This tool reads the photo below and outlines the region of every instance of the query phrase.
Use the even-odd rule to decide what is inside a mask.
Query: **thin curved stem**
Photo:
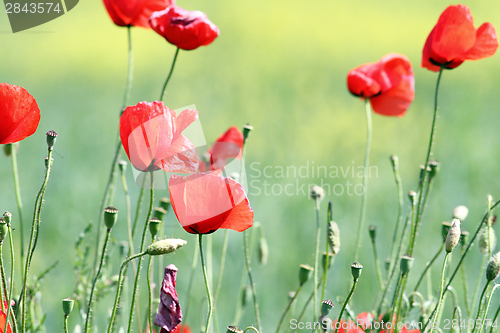
[[[319,254],[320,232],[321,231],[320,224],[320,202],[319,198],[315,198],[316,214],[316,235],[315,244],[314,267],[314,286],[318,285],[318,258]],[[313,314],[313,323],[317,317],[317,288],[314,288]]]
[[[279,333],[281,327],[288,312],[293,304],[297,298],[302,288],[302,283],[298,288],[293,297],[288,303],[287,306],[281,316],[278,326],[276,330],[276,333]]]
[[[354,254],[354,261],[358,261],[359,252],[361,244],[362,232],[364,227],[364,223],[366,210],[367,188],[368,183],[369,161],[372,137],[372,126],[371,111],[369,99],[365,99],[365,104],[367,123],[367,132],[366,141],[364,162],[363,185],[363,192],[361,200],[361,207],[357,233],[355,249]]]
[[[146,178],[148,177],[144,177],[144,179],[139,195],[136,209],[134,221],[132,228],[132,239],[135,235],[135,234],[139,218],[140,214],[140,210],[142,203],[144,195],[145,190],[145,186]]]
[[[144,244],[145,242],[149,219],[150,219],[153,208],[154,200],[154,172],[149,172],[151,180],[150,185],[150,203],[147,216],[145,222],[143,230],[141,243],[139,251],[142,252],[144,249]],[[130,333],[132,328],[132,324],[136,299],[141,268],[142,266],[142,257],[139,261],[135,278],[134,287],[132,296],[130,309],[128,326],[127,333]]]
[[[479,272],[477,279],[476,284],[473,295],[471,303],[471,313],[473,309],[476,302],[479,291],[482,278],[484,271],[483,269],[480,269]],[[487,258],[488,257],[484,256],[482,258],[481,268],[484,268],[486,263]]]
[[[7,314],[5,322],[4,331],[2,332],[7,332],[7,327],[9,320],[9,316],[12,316],[13,332],[16,333],[17,331],[17,324],[12,307],[11,306],[11,301],[13,292],[15,259],[14,252],[14,245],[12,233],[12,228],[9,223],[9,243],[11,259],[11,265],[10,280],[9,293],[7,298],[8,302],[7,309]]]
[[[337,322],[341,323],[341,319],[347,305],[355,290],[358,280],[356,279],[354,279],[353,285],[343,305],[339,314],[338,320]],[[337,333],[339,327],[337,326],[339,325],[336,325],[334,333]]]
[[[245,333],[249,330],[252,330],[256,333],[260,333],[255,327],[251,326],[247,327],[244,331],[244,333]]]
[[[12,153],[11,151],[12,164],[15,193],[18,211],[19,220],[20,234],[20,248],[21,258],[20,262],[21,270],[21,276],[25,275],[23,271],[24,253],[24,240],[23,221],[22,212],[23,206],[21,197],[19,179],[18,175],[17,158],[17,154],[15,145],[11,143]]]
[[[151,268],[152,256],[149,256],[148,264],[147,269],[147,275],[148,295],[148,306],[147,321],[149,326],[149,330],[151,333],[153,325],[152,318],[152,300],[151,275]]]
[[[322,288],[321,299],[322,301],[326,298],[324,298],[325,290],[326,286],[327,274],[329,267],[330,259],[329,254],[329,250],[328,233],[325,234],[327,238],[325,243],[326,247],[325,254],[326,252],[324,263],[324,269],[322,279]],[[329,203],[327,213],[327,225],[333,219],[332,215],[333,215],[332,203],[330,200]]]
[[[430,268],[439,256],[444,248],[445,243],[443,242],[441,246],[430,262],[428,262],[417,283],[414,289],[414,292],[418,291],[418,289],[426,274]]]
[[[484,287],[480,297],[479,302],[476,318],[475,323],[477,323],[482,312],[483,304],[483,300],[486,293],[487,295],[487,291],[492,281],[487,281],[487,282]],[[472,332],[473,333],[475,332],[477,327],[481,325],[474,325]]]
[[[479,333],[480,333],[483,331],[484,325],[485,320],[487,315],[493,294],[495,291],[500,285],[498,284],[496,284],[492,289],[488,298],[485,302],[486,302],[486,307],[483,316],[482,321],[480,325],[480,329]]]
[[[447,261],[450,254],[450,252],[447,252],[445,256],[442,270],[440,288],[439,297],[435,312],[437,316],[439,314],[439,310],[444,296],[444,291],[443,293],[444,285],[445,273]],[[435,323],[433,324],[437,326],[435,327],[439,327],[439,323]],[[435,330],[434,326],[431,332],[432,332]]]
[[[247,230],[243,231],[244,247],[245,261],[247,273],[248,273],[249,281],[252,292],[254,307],[255,314],[258,328],[259,332],[262,332],[260,317],[258,305],[257,298],[255,290],[255,285],[253,281],[253,277],[251,271],[249,255],[248,246],[247,235],[246,231]]]
[[[219,294],[222,281],[223,274],[225,266],[225,262],[227,250],[228,243],[229,229],[225,229],[222,250],[220,265],[217,283],[216,284],[214,296],[214,304],[216,305]]]
[[[87,309],[86,319],[84,328],[84,332],[90,332],[90,320],[92,309],[92,305],[93,297],[95,289],[95,286],[99,277],[101,270],[104,264],[105,257],[106,251],[109,241],[111,229],[109,228],[108,227],[107,231],[102,251],[101,258],[97,271],[94,278],[92,282],[91,290],[88,304]]]
[[[133,241],[132,231],[131,220],[131,203],[130,196],[129,192],[125,175],[125,172],[121,172],[121,176],[122,184],[125,196],[126,204],[126,210],[127,228],[127,232],[129,247],[129,252],[128,250],[129,255],[135,252],[134,250]]]
[[[203,274],[206,288],[208,301],[209,308],[208,313],[205,330],[205,333],[208,333],[213,310],[213,302],[210,290],[206,266],[203,249],[202,240],[202,234],[199,234],[199,246],[200,254],[202,269]]]
[[[377,278],[379,285],[380,290],[384,289],[383,288],[383,282],[382,275],[380,269],[380,263],[378,254],[376,246],[375,240],[374,238],[371,240],[374,258],[374,263],[376,271]]]
[[[160,101],[163,101],[166,91],[167,86],[172,75],[176,62],[177,58],[180,48],[177,48],[174,56],[170,70],[165,82],[162,88],[160,96]]]
[[[1,306],[2,312],[5,313],[6,309],[5,310],[5,305],[3,301],[4,296],[6,300],[7,298],[7,291],[5,277],[5,272],[3,258],[3,244],[0,244],[0,269],[1,289],[1,295],[2,293]]]
[[[393,162],[393,172],[396,184],[398,195],[398,211],[396,223],[393,234],[390,253],[391,255],[391,265],[395,265],[397,260],[397,250],[395,246],[399,227],[402,221],[402,213],[404,201],[403,198],[403,190],[401,178],[399,172],[398,162]]]

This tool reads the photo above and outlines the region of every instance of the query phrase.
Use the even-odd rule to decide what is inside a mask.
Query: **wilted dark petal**
[[[167,332],[171,332],[182,320],[182,314],[175,287],[176,281],[176,277],[178,269],[175,265],[171,264],[165,268],[165,273],[161,288],[159,309],[154,321],[154,324],[160,327]]]

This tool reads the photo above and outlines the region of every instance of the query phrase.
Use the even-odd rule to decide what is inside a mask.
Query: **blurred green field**
[[[263,171],[264,167],[333,166],[362,166],[364,153],[365,121],[363,103],[348,93],[345,82],[348,70],[363,63],[375,61],[391,51],[406,54],[414,66],[416,97],[406,116],[398,119],[374,115],[371,165],[378,167],[378,176],[370,177],[366,225],[378,225],[378,249],[383,261],[387,257],[397,210],[397,197],[389,160],[391,154],[399,155],[405,195],[409,190],[416,190],[419,167],[424,161],[430,128],[436,73],[420,68],[420,56],[425,39],[448,2],[442,1],[283,1],[224,1],[178,0],[177,4],[187,9],[204,11],[220,29],[221,35],[212,45],[193,51],[181,51],[165,102],[171,109],[196,104],[207,141],[212,141],[230,126],[250,123],[255,127],[247,147],[247,171],[249,179],[284,185],[297,182],[295,178],[267,178],[251,168]],[[74,240],[90,221],[95,223],[113,152],[127,66],[127,29],[116,27],[110,20],[101,1],[81,1],[74,10],[54,21],[24,32],[11,34],[6,13],[0,13],[0,81],[23,86],[37,99],[43,116],[37,134],[23,141],[18,154],[25,220],[29,221],[36,193],[42,181],[46,151],[45,132],[52,129],[58,132],[53,171],[46,195],[39,246],[34,258],[32,274],[36,275],[58,258],[60,263],[45,280],[42,290],[47,332],[62,331],[61,299],[73,295]],[[487,193],[500,198],[500,93],[500,63],[498,54],[489,59],[465,63],[455,70],[444,72],[440,97],[440,113],[434,155],[442,164],[417,241],[414,270],[408,284],[412,288],[424,266],[439,247],[441,222],[451,219],[451,210],[460,203],[469,207],[471,213],[462,227],[472,232],[485,210]],[[297,289],[298,264],[313,264],[315,222],[314,203],[304,195],[265,195],[250,191],[249,198],[257,220],[262,224],[269,244],[269,263],[260,267],[254,255],[253,268],[265,331],[274,330],[287,301],[287,292]],[[151,30],[133,29],[134,79],[129,104],[157,99],[176,49]],[[338,315],[337,295],[345,296],[348,290],[361,197],[331,194],[322,204],[322,220],[326,220],[327,200],[333,201],[334,219],[340,225],[342,246],[329,277],[326,296],[336,303],[333,317]],[[227,268],[218,308],[220,327],[232,324],[243,262],[242,235],[231,231]],[[178,291],[182,307],[185,302],[192,254],[197,238],[184,232],[171,212],[165,225],[165,234],[188,240],[188,246],[163,261],[178,265]],[[370,310],[376,294],[376,279],[368,234],[365,230],[360,261],[365,267],[351,306],[356,313]],[[10,158],[0,157],[0,210],[16,212]],[[486,21],[500,29],[500,2],[467,0],[477,26]],[[201,272],[198,265],[192,307],[187,324],[199,328],[205,294]],[[466,261],[471,289],[480,266],[480,254],[475,247]],[[223,232],[213,233],[213,281],[217,275]],[[125,216],[123,212],[112,234],[117,242],[125,239]],[[361,183],[361,178],[349,176],[323,179],[328,184]],[[101,302],[99,326],[105,326],[109,297]],[[116,190],[115,206],[125,213],[123,190]],[[253,311],[247,307],[241,326],[253,323]],[[312,175],[297,180],[301,184],[320,183],[321,179]],[[138,193],[129,167],[129,182],[134,204]],[[74,313],[70,318],[71,328],[79,322]],[[118,263],[116,248],[112,259],[117,271]],[[440,263],[431,273],[436,281]],[[146,294],[145,281],[141,284],[143,300]],[[157,198],[165,196],[167,191],[156,191]]]

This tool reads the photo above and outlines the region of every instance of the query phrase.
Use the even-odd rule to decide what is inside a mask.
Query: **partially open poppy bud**
[[[267,263],[268,257],[268,246],[267,242],[265,238],[261,237],[259,240],[258,254],[259,262],[261,265],[265,265]]]
[[[324,189],[321,186],[315,185],[311,187],[310,192],[311,199],[321,201],[325,197],[325,193]]]
[[[160,199],[160,207],[164,209],[167,213],[171,205],[171,202],[169,198],[165,197]]]
[[[46,137],[47,143],[49,150],[53,150],[52,149],[56,141],[58,135],[57,134],[55,131],[52,130],[46,133]]]
[[[405,255],[401,257],[400,267],[401,273],[402,275],[406,275],[411,269],[414,261],[414,258],[408,255]]]
[[[486,226],[482,228],[478,237],[478,247],[480,251],[483,255],[488,255],[489,253],[489,248],[494,249],[496,245],[497,240],[494,229],[492,227]]]
[[[458,243],[460,238],[460,220],[458,219],[453,219],[451,228],[449,230],[445,243],[445,249],[447,253],[451,253],[452,251]]]
[[[351,272],[354,279],[356,282],[359,278],[359,277],[361,274],[363,267],[359,262],[354,262],[351,266]]]
[[[3,217],[0,217],[0,245],[2,244],[5,237],[7,236],[9,229],[8,225]]]
[[[155,207],[153,211],[153,217],[159,219],[157,220],[163,221],[164,218],[167,213],[168,212],[164,209],[160,207]]]
[[[104,209],[104,222],[107,228],[110,229],[113,227],[117,220],[118,209],[112,206],[110,206]]]
[[[430,170],[429,171],[429,178],[431,181],[435,177],[439,170],[440,166],[440,162],[439,162],[435,160],[431,160],[430,162],[429,160],[429,166]]]
[[[328,240],[330,247],[331,250],[334,256],[337,255],[340,249],[340,231],[338,226],[336,222],[332,221],[331,220],[328,224]]]
[[[460,241],[460,242],[463,248],[466,244],[467,246],[469,236],[469,232],[465,230],[461,230]]]
[[[157,235],[159,230],[160,230],[161,222],[162,224],[161,220],[155,217],[153,217],[153,218],[149,220],[149,229],[151,234],[152,240]]]
[[[441,231],[442,233],[443,241],[445,241],[449,231],[451,227],[451,223],[449,222],[442,222],[442,227]]]
[[[369,226],[369,234],[371,238],[372,242],[375,242],[376,235],[376,231],[377,227],[373,224]]]
[[[68,315],[72,312],[74,305],[74,300],[70,298],[65,298],[64,300],[63,298],[62,305],[63,311],[65,316],[70,316]]]
[[[246,142],[250,134],[250,133],[253,129],[253,127],[249,124],[247,124],[243,127],[243,131],[244,143]]]
[[[227,329],[226,333],[243,333],[244,331],[237,326],[228,326]]]
[[[5,218],[6,223],[10,224],[12,217],[12,213],[11,213],[8,211],[7,211],[3,214],[4,220]]]
[[[466,206],[461,205],[456,207],[455,207],[453,211],[453,218],[457,218],[461,220],[462,221],[464,221],[468,215],[469,210],[468,209]]]
[[[488,281],[492,281],[496,279],[498,276],[500,272],[500,252],[498,252],[491,258],[487,265],[486,272],[486,277]]]
[[[412,190],[413,191],[409,191],[408,196],[412,205],[415,205],[417,196],[416,192]]]
[[[175,251],[186,244],[187,243],[185,240],[179,239],[165,239],[156,242],[150,245],[146,250],[147,254],[152,255],[150,256],[167,254]]]
[[[325,252],[323,252],[322,257],[322,267],[324,271],[325,269],[325,263],[327,263],[326,268],[328,270],[330,268],[334,258],[334,256],[333,254],[329,252],[327,257],[327,253]]]
[[[307,265],[300,265],[299,274],[299,281],[300,285],[302,285],[308,281],[312,275],[314,268],[311,267]]]
[[[398,156],[394,155],[391,155],[390,157],[390,161],[392,165],[394,171],[398,170],[399,163],[399,159]]]
[[[321,309],[321,316],[324,317],[328,315],[334,306],[333,302],[330,300],[325,300],[322,302]]]
[[[121,173],[124,173],[126,171],[127,165],[128,163],[124,160],[120,160],[118,163],[119,168]]]

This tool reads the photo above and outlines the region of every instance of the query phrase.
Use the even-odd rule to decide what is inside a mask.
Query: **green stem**
[[[304,305],[304,306],[298,318],[297,322],[301,322],[303,317],[304,316],[307,309],[309,305],[313,298],[314,294],[314,292],[311,292],[311,294],[308,299]],[[321,284],[323,283],[323,281],[319,281],[321,282],[317,285],[317,288],[320,288]]]
[[[7,301],[7,291],[5,277],[5,271],[4,266],[2,248],[3,250],[3,244],[0,243],[0,270],[1,288],[1,293],[3,297],[2,297],[0,301],[1,303],[1,308],[3,313],[6,313],[5,305],[3,301],[4,296]]]
[[[135,252],[134,250],[133,241],[132,231],[131,220],[131,201],[126,179],[125,172],[121,172],[121,176],[122,184],[125,196],[126,204],[126,210],[127,228],[127,232],[129,247],[129,252],[128,250],[129,255]]]
[[[187,322],[187,319],[190,302],[190,295],[194,279],[194,272],[196,268],[197,264],[198,252],[198,248],[196,245],[193,252],[193,257],[190,276],[186,296],[187,294],[187,299],[183,317],[184,322]],[[182,328],[180,333],[182,333],[184,329],[184,325]]]
[[[474,333],[475,332],[477,327],[478,327],[477,322],[482,312],[483,305],[483,301],[484,297],[487,292],[487,290],[491,284],[492,281],[487,281],[487,282],[484,287],[479,300],[478,308],[474,327],[472,331],[472,333]]]
[[[492,320],[492,323],[495,323],[500,312],[500,304],[499,307],[498,307]],[[490,329],[490,333],[493,333],[493,324],[492,327]]]
[[[316,211],[316,238],[315,243],[314,266],[314,286],[318,285],[318,259],[319,253],[320,233],[321,229],[320,228],[320,199],[316,197],[315,201]],[[317,317],[317,288],[314,288],[313,314],[313,323]]]
[[[444,287],[445,271],[448,258],[450,254],[450,252],[446,252],[443,265],[441,277],[440,288],[438,303],[434,312],[435,312],[437,316],[439,314],[439,310],[444,296],[444,292],[443,291]],[[439,323],[433,323],[436,327],[437,328],[439,328]],[[431,332],[433,332],[435,328],[433,326],[433,328]]]
[[[372,126],[371,111],[369,99],[365,99],[365,104],[367,124],[367,131],[364,162],[363,187],[363,192],[361,200],[361,207],[357,233],[356,242],[353,261],[357,261],[361,244],[362,232],[364,228],[364,224],[366,208],[367,188],[368,181],[369,163],[369,159],[371,146],[372,134]]]
[[[379,287],[381,291],[383,288],[383,282],[382,275],[380,269],[380,265],[379,258],[376,247],[375,239],[373,237],[371,241],[373,250],[374,258],[374,262],[376,271],[377,279],[378,277]]]
[[[433,118],[431,128],[429,143],[426,157],[426,161],[424,165],[424,174],[423,179],[419,187],[419,197],[415,221],[415,230],[414,235],[416,235],[421,217],[423,212],[423,205],[422,207],[424,197],[423,192],[425,182],[426,183],[428,176],[427,170],[429,166],[430,157],[432,153],[432,149],[435,136],[436,124],[437,117],[438,111],[438,95],[439,87],[444,67],[441,67],[439,71],[435,89]],[[408,254],[412,257],[413,247],[414,249],[415,236],[410,242]]]
[[[40,190],[37,195],[35,203],[29,246],[28,248],[24,272],[23,280],[22,297],[21,303],[22,308],[21,319],[21,332],[24,333],[25,331],[26,317],[26,302],[27,286],[27,282],[31,260],[30,253],[34,252],[35,233],[39,233],[37,232],[36,227],[39,223],[43,199],[50,174],[52,163],[52,159],[53,147],[48,148],[47,166],[45,176]]]
[[[150,217],[153,209],[154,199],[154,172],[149,172],[151,180],[150,185],[150,203],[147,216],[145,222],[142,235],[141,243],[139,251],[142,252],[144,249],[144,245]],[[141,268],[142,268],[142,258],[140,258],[139,261],[136,274],[135,279],[130,309],[128,326],[127,333],[130,333],[132,329],[132,324],[136,299]]]
[[[107,231],[102,251],[101,258],[97,271],[94,278],[92,282],[91,290],[88,304],[85,324],[84,328],[84,332],[90,332],[90,320],[92,309],[92,305],[93,297],[95,289],[95,286],[99,277],[101,270],[104,264],[105,257],[106,251],[109,241],[111,229],[109,228],[108,227]]]
[[[129,25],[127,26],[128,46],[128,62],[127,77],[126,82],[125,89],[122,101],[122,108],[123,110],[127,106],[130,93],[132,85],[133,75],[133,52],[132,45],[131,26]]]
[[[12,157],[12,164],[14,183],[16,200],[18,209],[19,220],[20,234],[20,247],[21,259],[20,263],[21,269],[21,276],[25,275],[23,271],[24,253],[24,239],[23,222],[22,211],[23,207],[22,203],[18,173],[17,160],[17,154],[15,145],[11,143],[12,149],[11,155]]]
[[[342,318],[342,316],[349,301],[353,294],[357,284],[358,279],[354,279],[352,288],[351,289],[343,305],[339,314],[338,321],[336,322],[340,323]],[[338,329],[338,325],[334,325],[336,326],[334,333],[337,333]]]
[[[487,315],[493,294],[495,291],[500,285],[498,284],[496,284],[492,289],[490,294],[487,300],[486,301],[486,307],[483,316],[481,324],[479,333],[482,333],[484,327],[484,323]]]
[[[148,312],[147,321],[149,325],[149,330],[151,333],[153,325],[152,318],[152,293],[151,284],[152,286],[151,279],[151,268],[152,256],[149,256],[147,271],[147,275],[148,295]],[[155,241],[153,240],[152,244]]]
[[[179,53],[180,48],[177,48],[174,56],[170,70],[166,80],[162,88],[160,96],[160,101],[163,101],[166,91],[167,86],[169,81],[171,77],[176,63],[177,57]]]
[[[12,233],[12,228],[9,223],[9,243],[11,259],[11,265],[10,280],[9,293],[7,299],[8,303],[7,308],[7,314],[4,328],[4,332],[7,332],[7,327],[9,320],[9,316],[12,316],[13,332],[16,333],[17,331],[17,324],[12,307],[11,306],[11,301],[13,292],[15,259],[14,252],[14,245]]]
[[[202,243],[202,238],[203,234],[199,234],[199,246],[200,254],[202,269],[203,274],[206,288],[208,301],[209,308],[208,313],[205,329],[205,333],[208,333],[213,309],[213,303],[211,294],[210,289],[207,272],[204,256],[203,248]]]
[[[393,165],[393,172],[397,188],[398,196],[398,211],[396,223],[393,234],[390,253],[391,255],[391,267],[397,263],[397,250],[395,246],[397,238],[399,227],[402,221],[402,213],[404,201],[403,200],[403,189],[398,167],[398,162],[396,161]]]
[[[302,283],[298,288],[293,297],[288,303],[287,306],[283,312],[278,325],[277,330],[276,328],[276,333],[279,333],[280,330],[285,318],[293,303],[294,303],[298,296],[302,288]]]
[[[129,257],[123,261],[120,267],[118,282],[115,298],[114,305],[112,311],[111,317],[109,321],[107,333],[112,333],[113,331],[113,327],[119,303],[123,282],[123,278],[125,269],[130,261],[137,258],[141,257],[147,254],[147,252],[143,252]]]
[[[253,281],[253,277],[251,272],[249,254],[248,247],[247,234],[246,229],[244,232],[243,230],[244,248],[245,260],[246,268],[248,275],[250,285],[252,292],[254,307],[255,315],[259,332],[262,332],[261,324],[258,305],[257,298],[255,290],[255,286]]]
[[[139,218],[140,214],[140,210],[142,203],[145,191],[145,186],[146,178],[148,177],[144,177],[143,186],[142,184],[140,192],[139,194],[138,201],[135,214],[134,222],[132,228],[132,239],[135,235],[135,234]]]
[[[482,280],[483,272],[484,272],[482,268],[480,271],[479,269],[479,276],[478,274],[476,285],[474,290],[473,297],[471,303],[471,312],[473,311],[474,305],[475,304],[476,304],[477,297],[479,292],[480,286]],[[485,256],[483,256],[482,262],[480,267],[485,267],[487,257]]]
[[[251,326],[247,327],[244,331],[244,333],[245,333],[249,330],[252,330],[256,333],[260,333],[255,327]]]
[[[64,315],[64,332],[67,333],[68,333],[68,316],[66,315]]]
[[[414,292],[418,291],[418,289],[426,274],[430,268],[434,263],[441,253],[444,248],[445,243],[443,242],[441,246],[430,262],[428,262],[416,285],[414,289]]]
[[[468,288],[465,270],[465,266],[463,264],[460,269],[461,273],[463,289],[464,293],[464,301],[466,308],[468,318],[472,317],[471,316],[471,307],[468,300]],[[463,254],[465,249],[463,243],[462,246],[462,256]]]
[[[225,265],[225,261],[226,257],[228,243],[229,229],[225,229],[222,250],[220,265],[219,272],[214,295],[214,304],[216,305],[220,290]]]

